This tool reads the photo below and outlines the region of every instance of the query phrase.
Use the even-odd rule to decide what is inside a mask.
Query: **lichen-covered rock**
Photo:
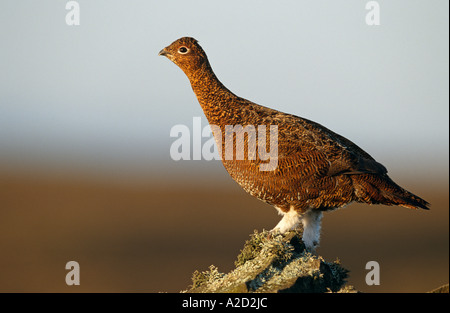
[[[301,232],[293,231],[285,235],[275,234],[265,231],[258,233],[256,230],[245,244],[235,263],[236,268],[227,274],[220,273],[216,267],[212,265],[208,271],[201,272],[195,271],[192,278],[192,286],[184,292],[195,292],[214,293],[235,292],[240,293],[263,292],[269,293],[280,292],[355,292],[351,286],[344,286],[348,271],[340,266],[338,260],[332,263],[324,261],[322,257],[307,252],[301,239]]]
[[[441,286],[429,292],[432,293],[449,293],[449,284],[447,284],[442,286]]]

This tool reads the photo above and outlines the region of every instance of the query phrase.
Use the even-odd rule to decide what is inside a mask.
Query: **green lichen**
[[[198,272],[200,271],[196,270],[192,275],[192,279],[191,277],[192,283],[191,288],[198,288],[215,280],[222,278],[225,274],[219,272],[217,267],[213,265],[209,266],[209,271]]]
[[[263,232],[259,234],[257,230],[255,230],[250,239],[246,241],[243,248],[240,253],[237,257],[237,259],[234,263],[236,267],[240,266],[246,263],[246,262],[255,258],[258,256],[262,248],[262,244],[264,240],[263,236],[265,232]]]
[[[279,262],[281,266],[282,263],[290,259],[294,250],[293,246],[289,244],[281,234],[274,234],[264,230],[260,234],[256,229],[250,239],[246,241],[243,248],[238,256],[234,266],[238,267],[244,265],[246,262],[254,259],[260,255],[262,250],[269,256],[274,256],[274,262]]]
[[[186,292],[237,292],[241,293],[252,292],[349,292],[354,291],[352,287],[344,287],[348,271],[343,268],[338,261],[332,262],[325,262],[322,257],[314,255],[305,250],[301,237],[301,232],[294,231],[284,235],[271,233],[267,231],[259,232],[255,231],[246,242],[235,262],[236,268],[227,274],[220,273],[216,266],[210,266],[209,271],[200,272],[196,270],[192,277],[192,284]]]

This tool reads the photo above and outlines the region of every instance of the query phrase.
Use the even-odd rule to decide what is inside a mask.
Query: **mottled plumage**
[[[321,212],[341,207],[354,201],[372,204],[398,205],[410,208],[428,209],[428,203],[397,185],[388,177],[386,168],[374,160],[371,156],[349,140],[314,122],[262,106],[237,96],[227,89],[217,78],[212,70],[205,53],[196,40],[189,37],[182,37],[158,53],[167,57],[183,70],[187,76],[209,123],[220,127],[222,137],[219,141],[215,133],[216,142],[222,145],[222,153],[225,153],[225,125],[266,125],[268,131],[271,125],[278,126],[278,165],[274,171],[261,171],[258,166],[267,162],[256,155],[254,160],[247,155],[249,139],[248,133],[244,135],[245,151],[243,160],[227,160],[222,156],[222,161],[226,169],[233,179],[246,191],[259,199],[276,207],[284,217],[275,228],[283,233],[296,227],[302,221],[304,228],[304,240],[308,248],[313,250],[319,241],[320,221],[322,216]],[[265,143],[270,146],[268,134]]]

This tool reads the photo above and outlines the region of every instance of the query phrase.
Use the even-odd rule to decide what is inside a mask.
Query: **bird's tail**
[[[412,209],[417,209],[419,208],[429,210],[429,203],[423,199],[415,195],[399,186],[386,175],[381,175],[364,174],[362,175],[352,175],[352,178],[355,189],[355,194],[359,201],[372,204],[397,205]]]

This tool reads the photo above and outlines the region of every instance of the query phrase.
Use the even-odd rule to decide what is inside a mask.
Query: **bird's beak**
[[[165,48],[161,50],[158,54],[160,56],[166,56],[170,54]]]

